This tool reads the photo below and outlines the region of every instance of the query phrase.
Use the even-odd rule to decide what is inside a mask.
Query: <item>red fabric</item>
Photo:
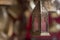
[[[30,31],[32,27],[32,14],[29,19],[29,22],[27,26],[26,27],[27,32],[26,35],[27,40],[29,38],[30,40],[31,36]],[[47,39],[48,38],[53,38],[51,37],[56,36],[58,40],[60,40],[60,32],[56,33],[55,35],[55,33],[51,33],[51,36],[34,36],[34,38],[39,38],[43,39],[43,38]],[[53,17],[52,19],[49,13],[49,23],[50,25],[53,20],[54,20],[58,23],[60,24],[60,17],[56,18],[53,19]],[[15,34],[14,33],[12,37],[14,37]]]
[[[29,23],[26,27],[27,33],[26,34],[26,38],[31,38],[30,29],[31,31],[32,23],[32,14],[29,19],[30,19],[29,22]],[[55,35],[55,33],[51,33],[51,36],[34,36],[34,38],[39,38],[43,39],[43,38],[47,39],[48,38],[53,38],[51,37],[56,36],[58,40],[60,40],[60,32],[56,33]],[[57,23],[60,23],[60,17],[56,18],[52,19],[54,18],[51,18],[50,14],[49,16],[49,23],[50,25],[52,21],[55,20],[56,20]],[[12,37],[13,39],[14,34]]]
[[[49,13],[49,24],[51,24],[54,19],[57,23],[59,23],[60,25],[60,16],[57,18],[52,18]]]
[[[59,25],[60,23],[60,16],[57,18],[52,18],[49,13],[49,23],[50,25],[53,21],[54,19]],[[59,39],[57,40],[60,40],[59,37],[60,39],[60,32],[56,33],[52,33],[51,36],[55,36]]]
[[[26,36],[27,40],[29,38],[31,38],[30,29],[31,31],[32,23],[32,14],[29,19],[29,22],[26,27],[26,31],[27,31]]]

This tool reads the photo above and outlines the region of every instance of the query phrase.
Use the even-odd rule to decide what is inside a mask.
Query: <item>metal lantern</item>
[[[40,26],[41,20],[40,16],[41,18],[40,10],[40,1],[38,1],[38,2],[34,9],[32,13],[32,36],[40,35],[40,31],[41,29],[40,27],[41,25]]]
[[[48,19],[49,21],[48,16],[49,16],[48,11],[49,11],[46,6],[46,5],[44,5],[43,1],[45,1],[45,0],[42,1],[42,0],[40,2],[40,6],[41,10],[40,8],[41,12],[40,11],[41,15],[41,34],[39,35],[44,36],[50,36],[49,31],[49,22]],[[47,5],[47,6],[48,6],[49,5]]]
[[[51,20],[48,18],[49,16],[54,15],[54,16],[52,16],[53,22],[52,22],[52,25],[57,25],[56,20],[54,18],[58,18],[60,16],[60,0],[43,0],[43,1],[41,0],[41,3],[40,4],[41,4],[41,18],[42,19],[41,22],[44,22],[44,24],[46,28],[43,29],[44,26],[43,26],[43,23],[42,23],[42,25],[41,25],[41,29],[43,29],[43,30],[41,30],[43,33],[42,33],[42,36],[44,34],[44,35],[47,35],[44,33],[45,31],[49,33],[50,32],[54,33],[54,32],[57,32],[57,30],[56,31],[57,27],[59,27],[59,26],[54,26],[54,27],[53,26],[51,28],[53,28],[54,30],[49,31],[50,26],[49,26],[50,25],[48,20]],[[52,32],[52,31],[54,31],[54,32]],[[50,15],[50,14],[52,14]],[[44,18],[44,17],[46,17]],[[47,29],[45,30],[45,29]],[[43,27],[42,26],[43,26]],[[47,31],[46,31],[47,30]]]

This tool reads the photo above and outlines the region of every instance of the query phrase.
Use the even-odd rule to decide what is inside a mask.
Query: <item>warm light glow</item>
[[[60,24],[57,24],[56,27],[59,31],[60,29]]]
[[[32,2],[31,0],[30,5],[33,10],[35,7],[35,5],[33,1]]]
[[[55,0],[51,0],[51,1],[53,4]]]
[[[57,10],[57,14],[60,14],[60,10]]]
[[[50,36],[50,33],[48,32],[43,32],[39,35],[44,36]]]
[[[60,0],[55,0],[59,3],[60,3]]]

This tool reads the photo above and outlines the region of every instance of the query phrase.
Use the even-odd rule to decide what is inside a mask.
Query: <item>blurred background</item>
[[[0,40],[41,40],[39,39],[44,40],[52,40],[57,39],[55,40],[60,40],[59,37],[60,39],[60,0],[0,0]]]

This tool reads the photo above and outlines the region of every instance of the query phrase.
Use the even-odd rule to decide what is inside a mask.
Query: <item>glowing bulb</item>
[[[57,10],[57,14],[60,14],[60,10]]]
[[[32,2],[31,0],[30,5],[33,10],[35,7],[35,5],[33,1]]]

